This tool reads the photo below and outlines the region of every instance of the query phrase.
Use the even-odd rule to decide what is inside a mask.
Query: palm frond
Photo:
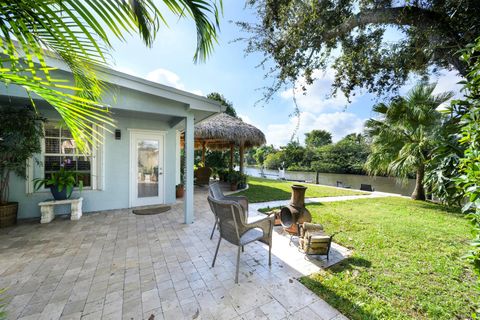
[[[7,85],[14,84],[21,86],[30,94],[37,94],[48,102],[57,110],[71,130],[80,150],[87,152],[89,143],[95,139],[97,133],[83,130],[95,122],[102,130],[114,125],[108,111],[108,106],[99,102],[106,87],[97,77],[98,66],[108,66],[109,59],[108,54],[111,44],[107,30],[120,40],[124,40],[124,33],[139,33],[146,46],[151,46],[162,22],[167,23],[153,0],[46,0],[42,1],[30,0],[17,0],[0,3],[0,48],[3,54],[0,63],[1,70],[0,81]],[[219,12],[216,1],[198,0],[163,0],[169,9],[179,17],[190,16],[195,22],[197,29],[197,48],[193,60],[204,60],[212,51],[216,40],[219,23]],[[46,62],[49,53],[63,60],[72,72],[74,83],[69,83],[52,75],[53,70]]]
[[[370,119],[365,122],[366,132],[372,139],[372,152],[365,165],[367,171],[373,174],[387,174],[403,178],[407,177],[428,160],[435,146],[435,142],[442,124],[442,114],[437,110],[439,105],[451,98],[452,94],[448,92],[437,95],[433,94],[436,84],[420,83],[409,91],[405,98],[400,97],[393,100],[388,104],[378,104],[372,109],[381,116],[377,119]]]
[[[173,12],[180,16],[188,15],[195,21],[197,32],[197,45],[196,52],[194,56],[194,62],[203,61],[213,52],[214,44],[217,43],[217,30],[219,27],[219,17],[222,10],[222,1],[219,1],[219,5],[215,2],[204,0],[164,0],[164,2],[170,9]],[[209,16],[213,15],[213,21]]]

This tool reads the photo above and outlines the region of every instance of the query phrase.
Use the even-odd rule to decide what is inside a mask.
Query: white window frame
[[[90,157],[90,164],[91,186],[83,188],[83,191],[92,190],[104,190],[105,185],[104,170],[105,165],[104,160],[104,151],[105,137],[103,128],[94,125],[94,129],[98,132],[95,137],[100,141],[97,145],[92,146],[92,153]],[[39,169],[36,176],[34,172],[35,162],[34,160],[35,156],[27,160],[26,181],[26,193],[29,194],[46,192],[50,191],[46,188],[41,189],[34,191],[33,178],[41,178],[45,176],[44,170],[45,148],[45,138],[41,138],[41,151],[36,158],[40,159],[41,165],[36,167]],[[68,156],[68,154],[59,154],[59,156]],[[50,122],[59,121],[51,119]],[[75,188],[76,191],[79,188]]]

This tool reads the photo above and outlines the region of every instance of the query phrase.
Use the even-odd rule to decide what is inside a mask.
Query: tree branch
[[[349,33],[356,27],[364,27],[371,24],[378,25],[387,25],[410,26],[426,30],[430,30],[437,33],[435,37],[443,39],[451,46],[452,44],[460,50],[463,46],[460,36],[450,26],[447,20],[439,13],[429,10],[412,6],[400,7],[380,8],[363,10],[357,14],[352,16],[335,28],[329,31],[323,32],[320,36],[318,40],[322,42],[335,39]],[[464,64],[459,60],[457,56],[447,55],[450,63],[465,77],[466,72]]]

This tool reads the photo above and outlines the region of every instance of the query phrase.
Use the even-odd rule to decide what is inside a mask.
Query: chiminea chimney
[[[305,207],[305,192],[307,187],[300,185],[292,185],[292,192],[291,199],[289,205],[281,209],[280,214],[280,219],[285,231],[289,232],[287,233],[298,235],[298,225],[304,222],[311,222],[312,218],[310,213]]]

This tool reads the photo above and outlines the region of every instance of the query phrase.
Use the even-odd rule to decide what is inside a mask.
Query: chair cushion
[[[257,228],[253,228],[245,232],[240,238],[240,245],[244,245],[249,243],[260,239],[264,237],[263,231],[261,229]]]

